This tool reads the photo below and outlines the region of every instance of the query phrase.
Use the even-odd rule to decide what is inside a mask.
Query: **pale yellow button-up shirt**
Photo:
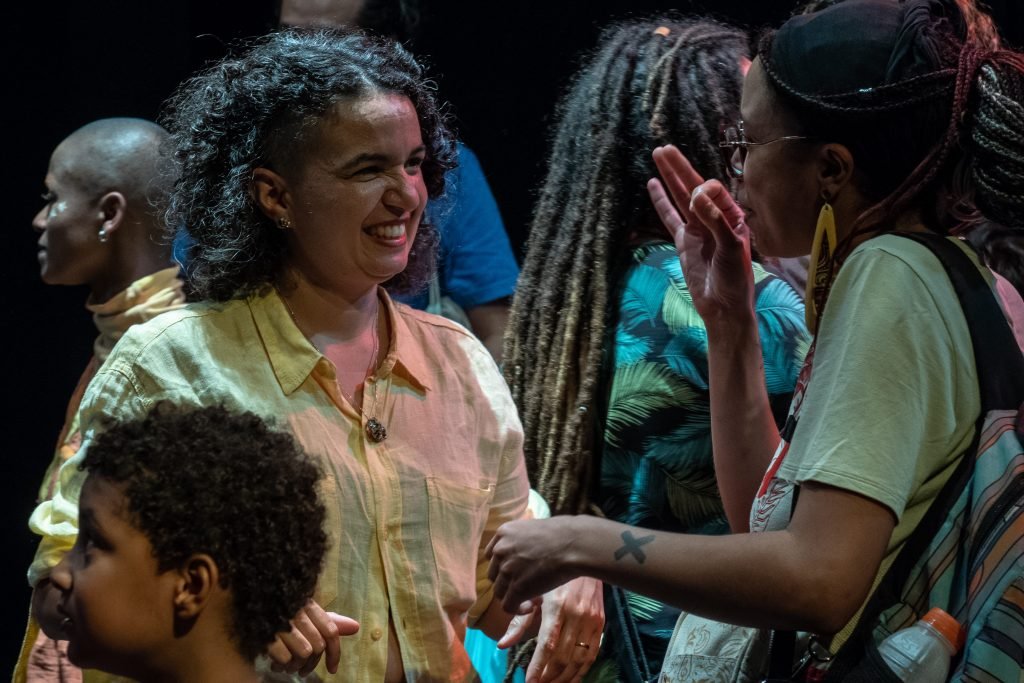
[[[322,460],[331,546],[316,596],[322,606],[360,621],[360,633],[342,639],[342,667],[334,678],[318,672],[324,680],[379,682],[384,679],[390,610],[409,681],[462,681],[476,678],[462,644],[466,628],[487,609],[493,596],[482,552],[500,523],[525,516],[528,486],[522,455],[522,433],[513,402],[492,357],[470,333],[444,319],[392,303],[382,289],[380,302],[394,334],[382,365],[365,387],[362,416],[338,392],[334,368],[295,327],[277,293],[221,304],[195,304],[131,329],[123,338],[87,390],[82,407],[83,447],[60,472],[57,494],[34,511],[30,526],[43,537],[29,580],[38,582],[72,545],[77,531],[77,500],[83,478],[77,466],[102,418],[131,419],[145,414],[159,400],[185,405],[221,404],[266,416],[293,433],[305,449]],[[387,439],[377,444],[368,437],[364,424],[374,417],[386,427]]]

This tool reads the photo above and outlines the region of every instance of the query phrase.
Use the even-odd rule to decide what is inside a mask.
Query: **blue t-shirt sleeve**
[[[477,157],[471,150],[460,143],[458,147],[459,166],[447,176],[450,186],[445,196],[429,207],[432,219],[436,221],[441,236],[440,253],[441,294],[450,297],[463,308],[470,308],[511,296],[514,291],[519,272],[498,208]]]

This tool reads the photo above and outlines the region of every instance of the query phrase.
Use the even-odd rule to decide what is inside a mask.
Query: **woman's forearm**
[[[580,575],[592,576],[710,618],[743,625],[832,633],[841,628],[862,604],[877,573],[895,524],[895,517],[884,505],[852,492],[808,482],[803,485],[799,504],[786,530],[718,536],[677,534],[646,530],[591,516],[555,517],[548,520],[523,520],[502,525],[488,549],[491,560],[489,575],[507,609]]]
[[[591,518],[578,518],[583,522],[576,537],[579,550],[567,552],[567,560],[573,567],[572,573],[589,575],[714,620],[755,627],[806,630],[825,634],[839,630],[859,605],[868,587],[863,581],[848,581],[843,567],[837,566],[824,554],[811,551],[789,531],[713,536],[685,535],[651,531]]]
[[[711,422],[715,471],[727,518],[734,533],[749,531],[750,507],[779,440],[779,435],[769,403],[756,318],[751,310],[739,320],[731,320],[728,324],[708,325],[708,355]]]
[[[712,619],[744,625],[763,627],[805,628],[816,616],[800,599],[804,594],[790,544],[789,534],[784,532],[719,536],[682,535],[646,530],[601,520],[601,525],[586,525],[577,536],[579,547],[567,554],[567,563],[573,567],[573,572],[588,575]],[[792,600],[778,600],[780,594],[792,596]]]

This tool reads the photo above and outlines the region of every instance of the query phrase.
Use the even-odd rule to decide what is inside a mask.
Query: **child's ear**
[[[215,589],[219,582],[219,570],[213,558],[206,554],[196,554],[188,558],[179,569],[175,588],[174,601],[175,617],[188,619],[195,617],[207,606]]]

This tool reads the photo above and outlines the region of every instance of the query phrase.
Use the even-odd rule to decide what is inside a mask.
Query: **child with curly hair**
[[[80,466],[89,472],[80,496],[80,529],[75,546],[54,569],[50,578],[59,591],[60,637],[69,640],[69,657],[77,666],[97,668],[142,681],[258,681],[254,663],[312,595],[326,549],[325,508],[318,495],[320,471],[288,434],[273,431],[253,413],[234,413],[218,406],[184,411],[162,402],[144,418],[115,424],[98,436]],[[338,617],[339,630],[355,630],[354,622]],[[222,493],[229,488],[236,493],[229,500]]]

